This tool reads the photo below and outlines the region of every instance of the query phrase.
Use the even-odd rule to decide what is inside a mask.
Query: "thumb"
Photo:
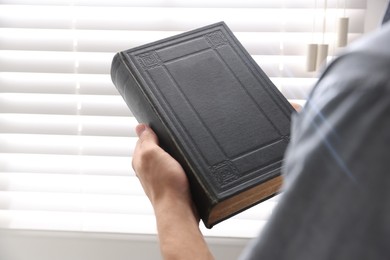
[[[137,135],[139,138],[141,142],[147,141],[151,141],[155,143],[158,143],[158,139],[157,136],[151,128],[145,124],[140,124],[138,125],[137,125],[135,130],[136,130]]]

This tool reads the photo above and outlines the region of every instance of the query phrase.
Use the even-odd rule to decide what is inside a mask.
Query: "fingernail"
[[[135,131],[136,129],[136,133],[139,138],[140,136],[146,129],[146,125],[142,124],[138,124],[140,125],[137,125]]]

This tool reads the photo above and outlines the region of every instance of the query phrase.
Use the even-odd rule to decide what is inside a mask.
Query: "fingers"
[[[293,102],[291,101],[290,103],[297,112],[299,112],[302,108],[303,107],[299,104],[295,102]]]
[[[136,144],[133,155],[132,166],[136,173],[137,177],[141,169],[149,166],[150,160],[156,149],[158,149],[158,140],[157,136],[151,128],[145,124],[138,124],[135,130],[139,138]]]

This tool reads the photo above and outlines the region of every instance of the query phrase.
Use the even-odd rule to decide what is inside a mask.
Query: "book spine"
[[[121,53],[115,55],[113,60],[111,70],[111,74],[112,80],[115,86],[134,116],[138,121],[143,123],[150,124],[157,121],[155,117],[155,113],[152,109],[152,106],[147,98],[140,88],[139,83],[136,79],[131,70],[127,66]],[[127,87],[132,86],[134,87]]]
[[[205,188],[200,182],[199,178],[196,176],[197,172],[191,165],[190,158],[186,158],[174,139],[163,120],[156,109],[150,97],[144,92],[140,82],[132,71],[129,64],[126,63],[126,57],[124,57],[122,53],[117,53],[112,61],[111,74],[112,80],[115,86],[136,119],[140,122],[147,124],[158,134],[160,146],[178,161],[185,171],[190,183],[192,196],[201,219],[206,223],[212,208],[217,201],[207,192]]]

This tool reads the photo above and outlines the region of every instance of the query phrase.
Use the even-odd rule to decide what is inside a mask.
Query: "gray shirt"
[[[302,112],[294,116],[293,120],[291,142],[285,156],[285,183],[282,198],[268,224],[260,235],[244,252],[241,259],[252,259],[327,260],[390,259],[390,32],[390,23],[368,37],[353,44],[326,69],[320,78]]]

